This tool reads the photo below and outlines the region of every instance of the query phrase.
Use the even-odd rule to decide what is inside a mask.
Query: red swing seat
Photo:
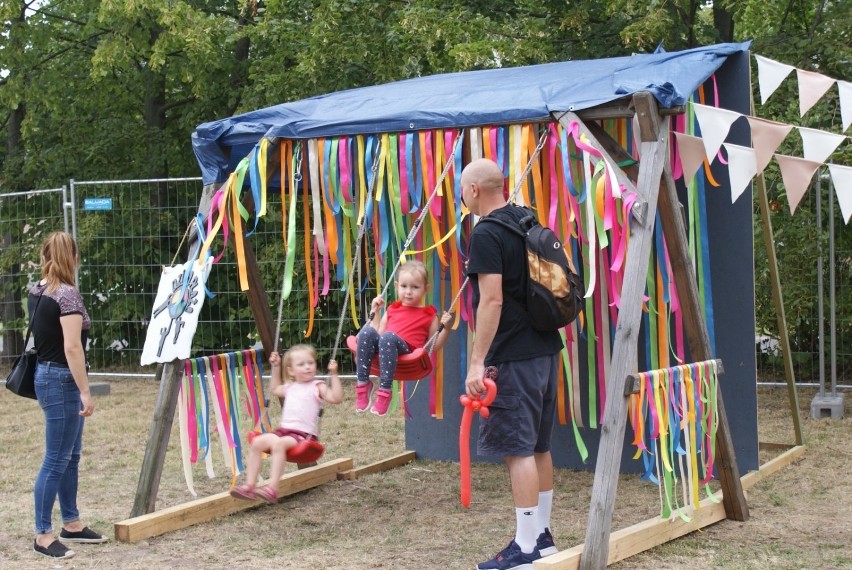
[[[324,445],[316,440],[307,439],[298,442],[296,446],[288,450],[286,454],[286,461],[293,463],[303,464],[316,462],[324,453]],[[247,435],[247,440],[250,444],[254,438],[261,433],[257,431],[249,431]]]
[[[398,356],[397,367],[395,373],[395,380],[404,381],[416,381],[427,377],[433,372],[433,366],[431,358],[427,351],[423,348],[417,348],[410,353]],[[346,341],[348,349],[357,357],[357,340],[356,336],[348,336]],[[379,376],[380,372],[378,356],[374,356],[371,365],[371,374],[375,376]]]

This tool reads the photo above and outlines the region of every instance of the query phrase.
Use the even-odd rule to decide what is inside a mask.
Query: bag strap
[[[44,294],[43,290],[38,299],[32,315],[30,315],[28,329],[26,335],[24,346],[25,352],[28,345],[32,330],[34,318],[36,314],[41,300]]]

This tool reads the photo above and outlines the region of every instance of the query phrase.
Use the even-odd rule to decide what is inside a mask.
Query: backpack
[[[528,276],[526,288],[526,310],[530,317],[533,328],[542,331],[555,331],[568,325],[576,318],[582,307],[581,286],[579,276],[574,272],[572,264],[558,237],[552,230],[539,224],[533,211],[525,207],[528,212],[517,224],[490,217],[484,217],[479,220],[498,223],[523,239],[527,253],[527,266]]]

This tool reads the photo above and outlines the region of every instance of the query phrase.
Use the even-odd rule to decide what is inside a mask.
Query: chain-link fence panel
[[[0,372],[4,378],[14,360],[23,350],[23,344],[28,322],[26,311],[26,290],[40,277],[39,258],[39,249],[44,238],[53,231],[68,230],[66,187],[0,194]]]
[[[181,179],[72,182],[71,189],[76,211],[74,222],[82,256],[78,285],[93,321],[88,356],[94,371],[152,372],[154,367],[140,367],[139,362],[163,266],[184,262],[189,250],[187,232],[196,215],[203,186],[198,177]],[[221,261],[213,265],[207,284],[214,297],[204,299],[191,354],[197,356],[247,349],[258,344],[259,337],[246,292],[240,291],[234,252],[231,242],[225,247],[221,231],[210,248],[217,257],[225,248]],[[334,345],[342,293],[335,289],[319,300],[310,337],[304,337],[309,325],[308,285],[305,280],[304,243],[301,232],[297,232],[297,251],[293,291],[284,306],[280,331],[280,349],[299,342],[312,343],[326,358]],[[258,224],[247,240],[254,251],[263,285],[268,294],[271,310],[276,318],[284,260],[280,196],[270,191],[266,215]],[[347,354],[339,354],[342,370],[351,369]]]

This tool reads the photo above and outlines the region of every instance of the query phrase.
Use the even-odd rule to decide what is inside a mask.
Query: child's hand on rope
[[[445,311],[442,315],[440,322],[446,328],[452,320],[453,319],[453,315],[450,311]]]
[[[269,362],[272,367],[279,367],[281,363],[281,357],[279,353],[278,352],[274,352],[270,355],[269,360]]]
[[[384,306],[385,302],[381,296],[376,296],[373,300],[371,304],[371,314],[377,314],[382,307]]]
[[[336,374],[338,371],[338,364],[336,360],[333,359],[329,361],[328,366],[328,370],[331,375]]]

